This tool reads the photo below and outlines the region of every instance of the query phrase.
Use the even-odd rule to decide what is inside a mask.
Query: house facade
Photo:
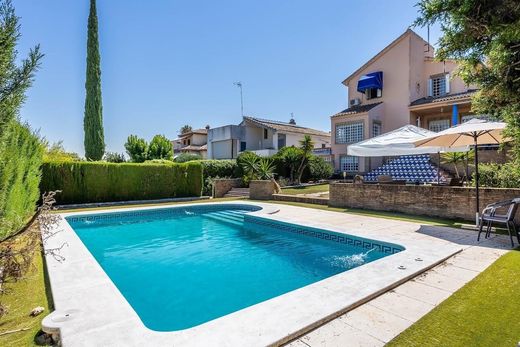
[[[242,122],[237,125],[230,125],[214,128],[208,130],[208,159],[235,159],[242,151],[251,151],[256,153],[261,156],[269,156],[275,154],[279,149],[289,146],[299,146],[301,141],[305,135],[310,135],[314,143],[314,147],[317,149],[329,150],[328,157],[330,157],[330,150],[331,138],[330,133],[297,125],[294,120],[287,122],[283,122],[252,117],[243,117]],[[324,154],[321,156],[328,156]]]
[[[182,153],[186,153],[200,155],[203,159],[207,159],[207,135],[209,127],[207,125],[205,129],[196,129],[186,133],[182,134],[176,139],[171,141],[173,148],[174,153],[174,157]]]
[[[433,59],[434,53],[433,47],[413,31],[409,29],[349,76],[342,82],[348,89],[348,108],[331,116],[332,143],[331,147],[335,170],[349,173],[366,172],[382,164],[382,158],[360,158],[347,155],[347,145],[355,143],[388,132],[408,124],[416,125],[436,132],[465,121],[471,118],[471,97],[475,89],[464,84],[463,80],[453,75],[458,65],[453,61],[438,62]]]

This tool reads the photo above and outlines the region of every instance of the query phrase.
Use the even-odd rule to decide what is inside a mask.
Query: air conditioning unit
[[[351,99],[349,103],[350,106],[356,106],[361,104],[361,102],[360,98],[353,98],[355,99]]]

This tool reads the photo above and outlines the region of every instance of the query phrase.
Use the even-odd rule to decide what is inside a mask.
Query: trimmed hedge
[[[68,204],[102,202],[139,200],[201,196],[203,181],[203,174],[202,165],[197,162],[178,164],[118,163],[96,162],[45,162],[42,167],[42,179],[40,188],[42,192],[56,190],[62,191],[57,197],[57,203],[62,204]]]
[[[227,177],[232,178],[241,177],[237,175],[239,175],[237,161],[235,160],[202,160],[201,163],[203,167],[203,173],[205,178],[211,177],[212,178],[218,177],[221,178]]]
[[[0,240],[22,228],[35,211],[37,202],[39,198],[40,169],[43,153],[43,148],[38,137],[33,134],[28,126],[20,124],[18,121],[14,120],[4,128],[4,132],[0,138]]]

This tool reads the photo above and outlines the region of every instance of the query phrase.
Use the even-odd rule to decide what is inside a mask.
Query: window
[[[246,150],[246,142],[242,141],[240,143],[240,151],[242,152]]]
[[[429,96],[437,97],[445,95],[450,92],[449,91],[449,74],[441,74],[443,75],[438,75],[430,77],[429,86],[430,90],[429,91]]]
[[[373,122],[372,131],[372,136],[375,137],[381,135],[382,131],[382,127],[381,123],[377,122]]]
[[[340,169],[341,171],[352,172],[357,172],[359,169],[359,162],[358,157],[350,156],[341,156],[340,159]]]
[[[441,119],[439,120],[435,120],[429,121],[429,130],[435,132],[439,132],[443,130],[448,129],[450,126],[450,120],[448,119]]]
[[[382,97],[382,89],[376,88],[370,88],[365,90],[365,95],[367,99],[368,100]]]
[[[364,123],[352,123],[350,124],[340,124],[336,125],[336,131],[335,135],[337,144],[351,143],[355,143],[364,140]]]
[[[268,131],[267,129],[263,129],[263,137],[264,139],[268,139]]]
[[[279,133],[278,136],[278,149],[281,149],[286,146],[286,134],[283,134]]]

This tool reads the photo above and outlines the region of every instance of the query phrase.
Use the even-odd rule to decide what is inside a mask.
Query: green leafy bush
[[[57,197],[58,203],[63,204],[139,200],[195,196],[201,196],[203,181],[202,165],[197,162],[192,162],[180,164],[125,163],[87,162],[45,162],[42,167],[43,171],[41,186],[42,192],[54,190],[63,190]]]
[[[520,188],[520,164],[513,162],[509,162],[504,164],[497,164],[493,163],[487,164],[479,164],[479,178],[480,186],[490,187],[513,188]],[[475,176],[473,173],[473,184],[475,184]]]
[[[178,163],[182,163],[190,161],[202,160],[202,156],[201,156],[197,154],[185,153],[181,153],[173,160]]]
[[[312,156],[309,161],[309,165],[310,177],[311,180],[316,181],[329,178],[334,174],[334,170],[331,164],[326,162],[323,158],[316,156]]]
[[[148,146],[147,159],[160,159],[171,160],[173,157],[173,147],[171,142],[163,135],[155,135]]]
[[[126,162],[126,158],[125,158],[124,154],[115,152],[106,152],[103,158],[104,161],[108,162],[117,163],[121,163]]]
[[[234,178],[241,177],[236,174],[238,169],[237,160],[202,160],[201,163],[203,167],[204,178],[210,177],[229,178]]]
[[[21,228],[35,211],[36,203],[39,198],[40,168],[43,152],[43,147],[38,137],[31,132],[28,126],[22,125],[18,121],[14,120],[6,127],[0,142],[0,240],[12,233]]]
[[[135,135],[130,135],[127,139],[127,141],[124,146],[129,156],[131,161],[135,163],[140,163],[144,162],[147,158],[148,146],[147,142],[142,138],[140,138]]]

